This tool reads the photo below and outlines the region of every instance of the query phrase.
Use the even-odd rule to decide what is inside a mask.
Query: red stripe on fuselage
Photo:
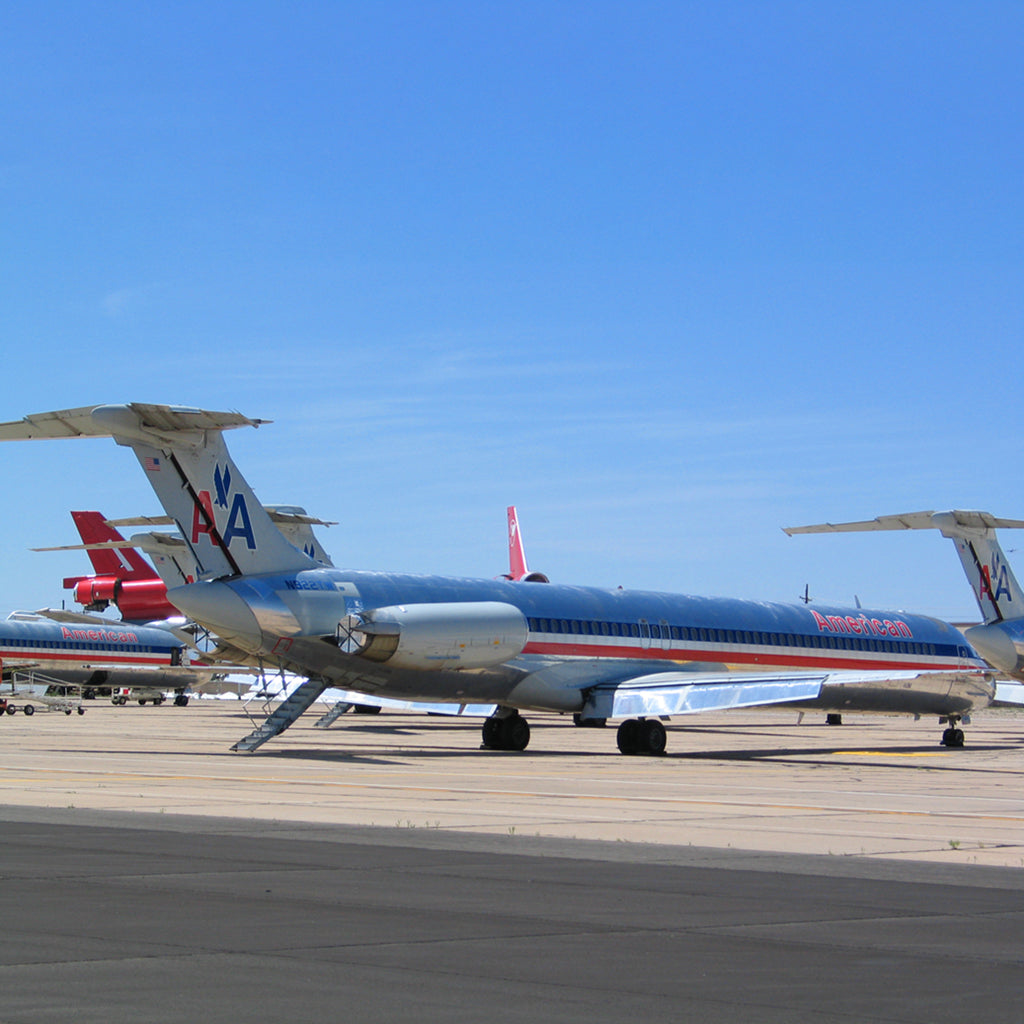
[[[73,662],[81,664],[103,662],[123,665],[154,666],[171,666],[170,655],[163,656],[155,655],[148,657],[101,649],[92,650],[58,651],[51,649],[41,649],[35,652],[30,648],[19,647],[10,649],[0,648],[0,657],[5,663],[28,662],[35,664],[50,662],[68,663]]]

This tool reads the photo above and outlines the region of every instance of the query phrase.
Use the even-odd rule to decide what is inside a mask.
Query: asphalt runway
[[[20,809],[4,814],[0,949],[0,1019],[9,1024],[62,1021],[115,1023],[215,1021],[557,1021],[689,1020],[710,1022],[1019,1021],[1024,990],[1020,943],[1024,914],[1020,872],[1009,869],[893,865],[888,879],[862,877],[854,860],[764,854],[756,867],[745,854],[723,852],[714,866],[678,856],[679,863],[653,863],[606,844],[530,838],[508,853],[508,838],[307,825],[286,830],[247,822],[129,814]]]
[[[614,753],[613,730],[577,730],[557,719],[536,721],[531,749],[519,755],[479,751],[478,723],[402,715],[347,718],[327,734],[304,721],[251,757],[226,753],[249,724],[237,706],[194,701],[188,709],[91,706],[86,716],[13,716],[0,726],[0,1022],[359,1021],[606,1021],[670,1019],[715,1022],[1020,1021],[1024,1002],[1024,788],[1024,718],[1012,712],[976,716],[963,752],[938,749],[936,724],[889,718],[850,719],[837,729],[781,712],[716,716],[671,732],[669,757],[628,759]]]

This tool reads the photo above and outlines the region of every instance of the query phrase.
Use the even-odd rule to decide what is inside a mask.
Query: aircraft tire
[[[664,755],[667,744],[667,732],[662,722],[657,719],[645,719],[640,724],[639,734],[640,738],[640,748],[643,753],[654,756]]]
[[[494,717],[490,717],[484,720],[482,728],[482,743],[485,748],[490,749],[501,749],[499,745],[499,727],[500,720]]]
[[[618,749],[623,755],[634,755],[640,752],[640,730],[641,724],[638,719],[627,719],[619,725],[616,738]]]
[[[482,736],[483,746],[488,749],[511,751],[520,751],[525,750],[529,743],[531,732],[528,723],[520,714],[516,713],[502,718],[491,717],[485,720],[482,730]]]
[[[77,710],[78,715],[84,715],[86,709],[80,706]]]
[[[528,722],[520,714],[515,714],[502,720],[501,733],[502,749],[513,751],[522,751],[526,749],[530,740],[530,728]]]
[[[71,709],[65,709],[64,713],[69,717],[72,713]]]
[[[952,726],[943,731],[941,744],[949,748],[959,749],[964,747],[965,736],[963,730]]]

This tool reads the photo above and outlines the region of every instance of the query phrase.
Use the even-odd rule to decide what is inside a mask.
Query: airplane
[[[13,689],[17,681],[32,688],[20,692],[25,700],[35,700],[36,687],[46,686],[51,696],[67,697],[69,693],[92,694],[101,691],[112,693],[115,703],[127,703],[127,692],[144,694],[155,703],[163,703],[165,691],[179,691],[177,703],[195,676],[195,670],[189,667],[190,655],[186,645],[163,629],[127,625],[111,621],[57,622],[39,613],[15,612],[0,622],[0,660],[3,682]],[[11,715],[13,705],[9,702],[5,710]]]
[[[169,600],[191,618],[246,652],[307,678],[256,730],[231,749],[249,752],[290,725],[329,686],[403,700],[496,704],[496,712],[483,722],[483,748],[519,752],[529,745],[530,729],[523,710],[573,713],[589,719],[623,718],[615,738],[622,754],[662,754],[666,747],[665,716],[784,703],[824,709],[937,714],[948,726],[941,741],[950,748],[964,745],[959,722],[994,698],[994,677],[983,658],[954,626],[929,617],[890,612],[568,586],[535,581],[468,579],[328,567],[294,546],[275,527],[227,451],[225,430],[266,423],[238,413],[139,403],[87,407],[32,415],[0,426],[0,440],[101,436],[133,449],[147,479],[192,551],[199,579],[168,592]]]
[[[839,532],[867,532],[912,529],[934,529],[953,541],[975,598],[983,617],[983,624],[965,627],[962,632],[972,646],[992,667],[1014,679],[1024,681],[1024,594],[997,539],[996,529],[1024,529],[1024,521],[997,517],[988,512],[967,510],[927,511],[878,517],[872,520],[833,524],[829,523],[783,529],[787,535]]]

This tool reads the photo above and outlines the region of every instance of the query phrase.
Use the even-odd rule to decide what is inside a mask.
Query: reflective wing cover
[[[668,671],[603,683],[591,690],[582,712],[585,718],[608,718],[688,714],[817,699],[829,674],[778,674],[756,673],[746,676],[733,673],[697,673]]]

